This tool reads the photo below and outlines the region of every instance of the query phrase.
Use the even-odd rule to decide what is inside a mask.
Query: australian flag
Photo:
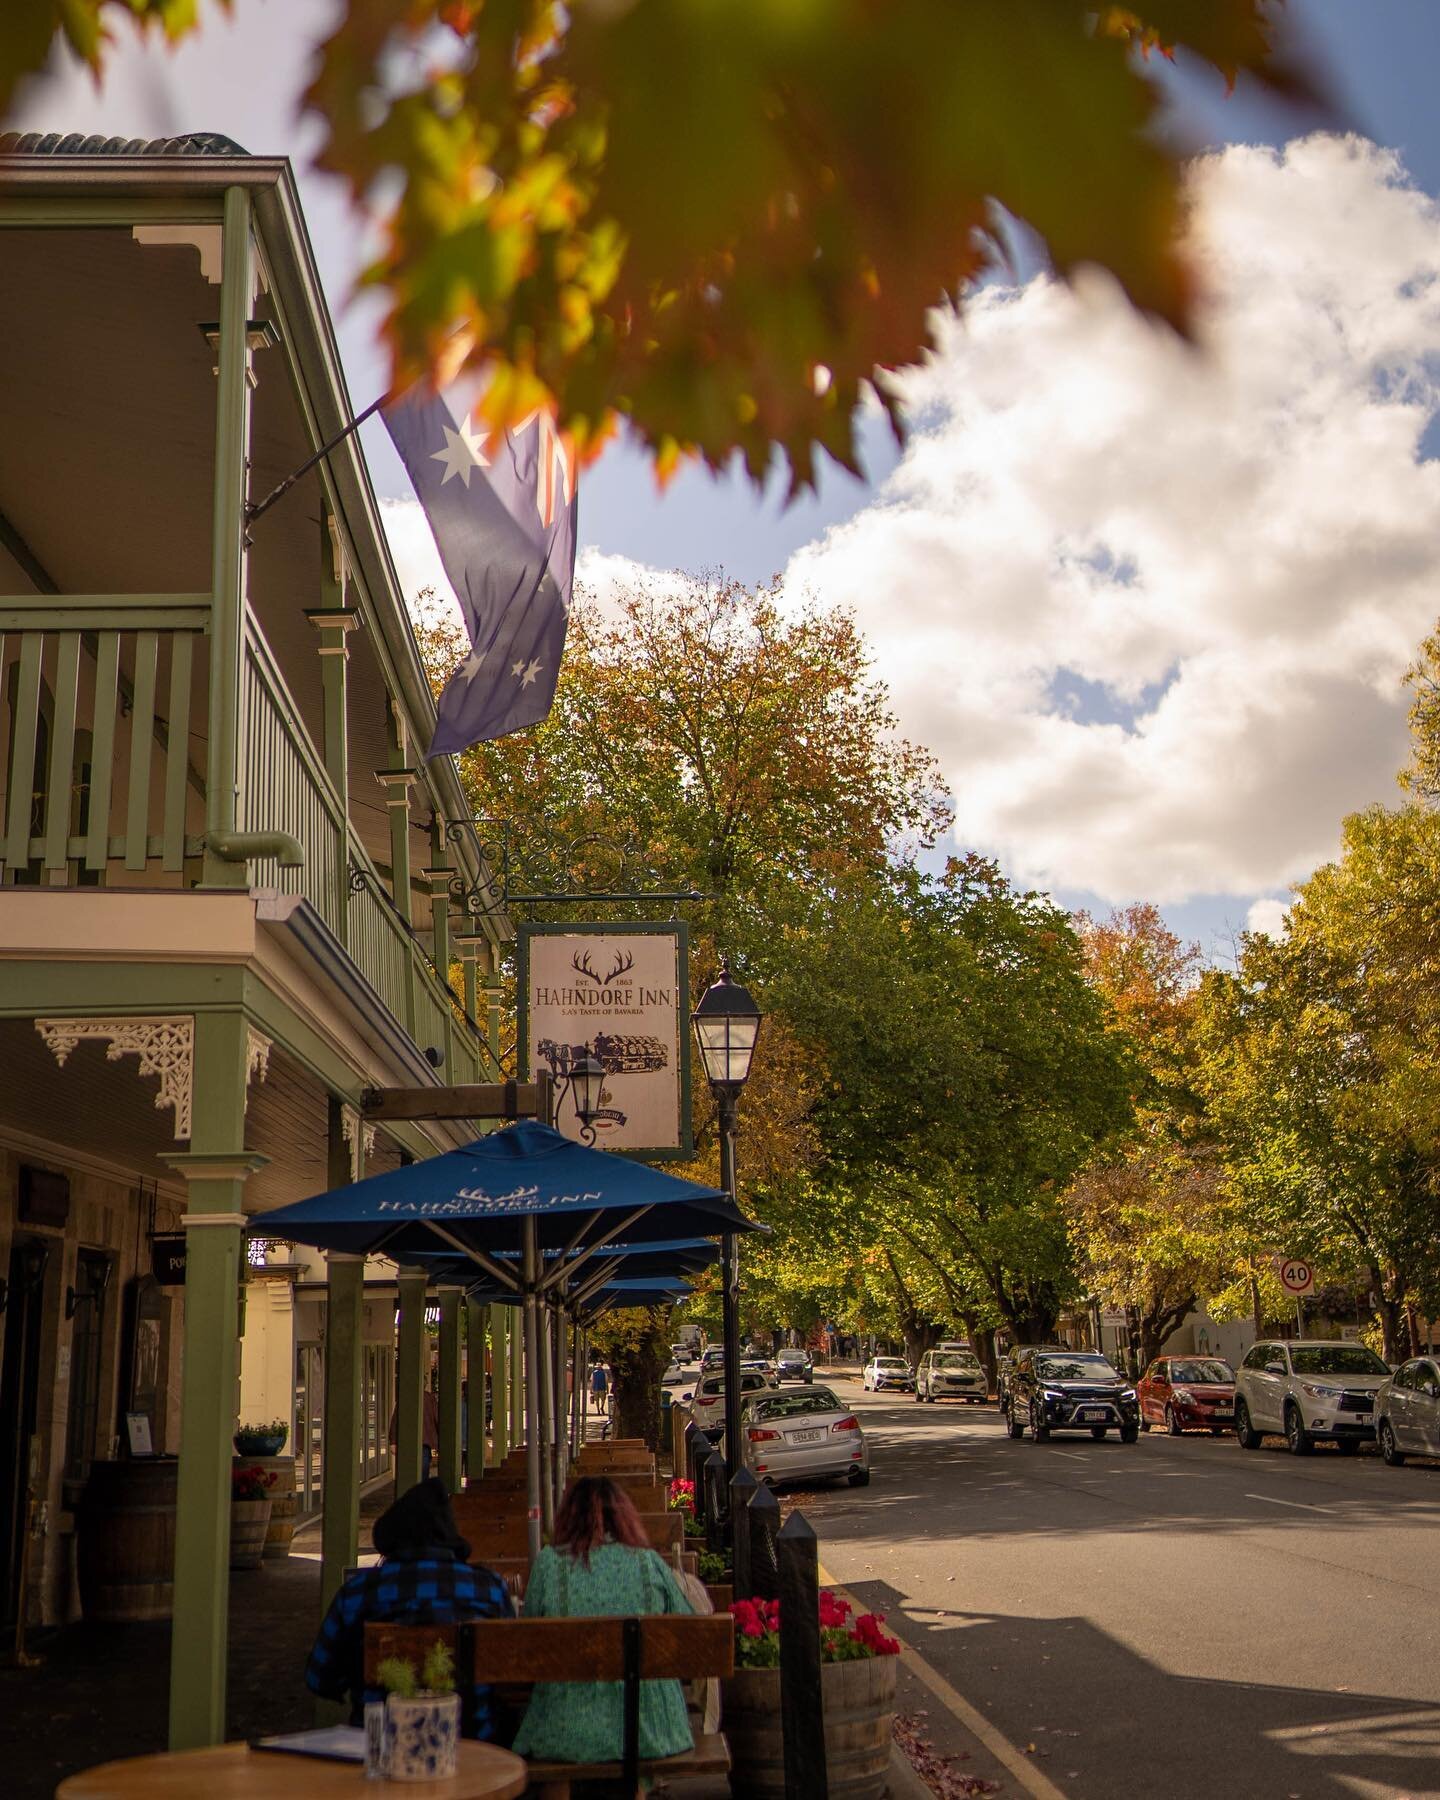
[[[384,409],[384,418],[431,527],[441,559],[463,614],[472,652],[450,679],[439,700],[437,729],[428,753],[432,757],[517,731],[545,719],[553,704],[571,603],[577,532],[577,499],[573,450],[543,411],[502,435],[487,438],[463,405],[452,406],[445,396],[413,390]]]

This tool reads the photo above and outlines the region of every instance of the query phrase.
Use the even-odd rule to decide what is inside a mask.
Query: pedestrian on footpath
[[[603,1417],[607,1412],[609,1382],[607,1368],[602,1362],[596,1362],[593,1367],[591,1377],[591,1390],[597,1414]]]

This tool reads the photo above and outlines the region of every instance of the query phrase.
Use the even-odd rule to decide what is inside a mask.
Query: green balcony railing
[[[209,595],[0,596],[0,698],[5,724],[0,753],[5,792],[0,814],[0,862],[9,883],[52,882],[63,871],[62,886],[138,877],[146,885],[181,885],[187,858],[198,857],[204,822],[204,780],[192,757],[194,743],[203,742],[207,668],[204,636],[209,620]]]

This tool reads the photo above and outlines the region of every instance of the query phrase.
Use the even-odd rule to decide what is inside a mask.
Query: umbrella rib
[[[519,1291],[520,1283],[501,1265],[483,1252],[465,1244],[463,1240],[432,1219],[424,1221],[434,1233],[450,1246],[458,1251],[501,1282],[506,1287],[512,1291]]]
[[[571,1273],[591,1256],[611,1242],[651,1210],[651,1202],[634,1211],[604,1234],[579,1252],[570,1263],[562,1265],[541,1283],[541,1292],[545,1291]],[[591,1217],[599,1217],[598,1213]]]
[[[596,1291],[606,1283],[623,1262],[623,1257],[612,1257],[604,1265],[599,1273],[593,1273],[570,1297],[576,1306],[581,1306]]]

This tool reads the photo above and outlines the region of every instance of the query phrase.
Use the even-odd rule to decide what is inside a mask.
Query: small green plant
[[[698,1571],[701,1581],[708,1585],[724,1583],[727,1578],[727,1570],[723,1555],[706,1550],[698,1554]]]
[[[437,1639],[430,1648],[418,1673],[413,1662],[405,1658],[393,1657],[382,1660],[377,1669],[378,1682],[387,1692],[404,1699],[449,1693],[455,1691],[455,1668],[453,1654],[443,1641]]]

